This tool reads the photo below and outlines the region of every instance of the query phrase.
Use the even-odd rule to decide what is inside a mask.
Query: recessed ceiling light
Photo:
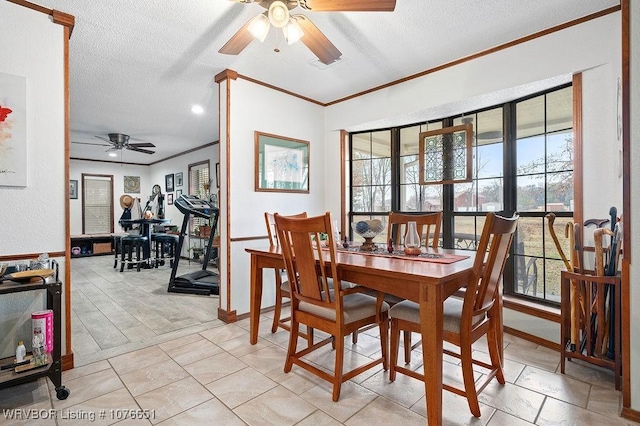
[[[108,154],[110,155],[108,156],[113,157],[117,157],[117,153],[113,152],[112,152]]]
[[[193,105],[191,109],[192,113],[197,114],[203,114],[204,110],[202,106],[198,105]]]

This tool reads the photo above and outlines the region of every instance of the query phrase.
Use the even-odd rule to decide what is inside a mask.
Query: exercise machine
[[[203,295],[219,294],[219,279],[217,273],[207,270],[208,265],[212,251],[212,246],[219,215],[219,209],[208,201],[201,199],[194,195],[182,195],[174,201],[174,204],[184,216],[168,288],[168,292],[188,293],[192,294]],[[210,220],[213,219],[212,224],[212,231],[209,237],[204,255],[203,264],[202,269],[179,276],[176,276],[184,239],[188,231],[188,227],[191,216],[198,217]]]

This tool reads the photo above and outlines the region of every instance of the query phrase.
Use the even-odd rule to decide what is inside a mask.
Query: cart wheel
[[[57,388],[56,389],[56,395],[59,400],[64,400],[70,395],[70,391],[65,386],[61,386]]]
[[[159,263],[160,266],[164,266],[165,265],[165,261],[164,260],[160,260]]]

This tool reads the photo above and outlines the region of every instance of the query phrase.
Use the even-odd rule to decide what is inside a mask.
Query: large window
[[[479,111],[469,112],[435,121],[396,128],[351,134],[351,222],[369,218],[384,218],[390,211],[413,212],[443,211],[441,246],[474,250],[481,233],[486,213],[491,211],[509,215],[516,211],[522,216],[505,273],[504,292],[555,303],[559,302],[560,272],[563,266],[549,233],[545,216],[549,211],[557,214],[556,228],[561,231],[573,215],[573,146],[572,87],[566,86],[548,92]],[[440,185],[419,185],[418,166],[419,133],[469,123],[474,127],[472,182]],[[561,238],[566,247],[568,254],[568,242]]]
[[[83,234],[97,234],[112,233],[114,229],[113,221],[113,176],[107,175],[98,175],[82,174],[82,214],[83,220],[82,222]]]

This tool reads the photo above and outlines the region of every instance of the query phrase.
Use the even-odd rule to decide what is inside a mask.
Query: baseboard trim
[[[560,352],[561,348],[560,344],[556,343],[522,331],[507,326],[503,326],[504,332],[523,339],[547,348]]]
[[[62,356],[61,358],[62,370],[65,371],[70,370],[74,368],[74,356],[73,352],[70,353]]]
[[[640,411],[625,407],[623,407],[620,412],[620,416],[626,419],[631,420],[636,422],[640,422]]]
[[[218,319],[226,323],[232,323],[237,321],[238,320],[237,313],[235,310],[231,311],[227,311],[221,308],[218,308]]]

